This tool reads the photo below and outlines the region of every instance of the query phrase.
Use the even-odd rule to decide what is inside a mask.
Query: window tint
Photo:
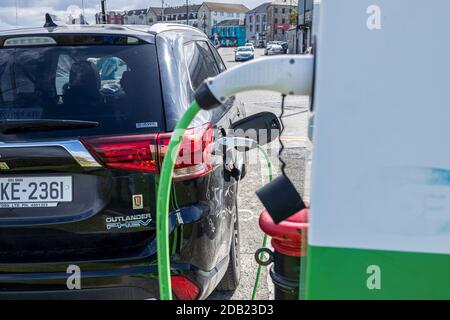
[[[206,41],[195,41],[187,43],[184,47],[184,51],[186,59],[187,68],[188,68],[192,86],[194,90],[197,89],[204,79],[215,76],[215,75],[219,74],[219,70],[214,58],[213,54],[210,49]]]
[[[65,54],[61,54],[59,57],[56,71],[55,84],[57,95],[61,96],[63,94],[64,86],[65,84],[69,83],[69,78],[71,66],[73,65],[74,61],[74,59],[70,57],[71,56]]]
[[[129,46],[118,45],[64,46],[9,49],[0,49],[0,121],[4,119],[57,119],[98,121],[100,125],[96,128],[77,131],[62,131],[47,133],[26,133],[35,137],[86,135],[127,134],[158,130],[161,130],[163,123],[160,84],[154,45],[146,44]]]
[[[124,72],[128,70],[128,66],[123,60],[118,57],[112,56],[101,58],[87,58],[86,60],[94,64],[96,67],[99,73],[103,88],[114,86],[120,86],[120,81]],[[55,86],[58,95],[62,95],[65,88],[64,85],[69,83],[70,71],[75,60],[70,56],[63,54],[59,56],[59,58],[56,73]]]

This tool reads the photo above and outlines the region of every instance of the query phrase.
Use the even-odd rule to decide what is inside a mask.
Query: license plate
[[[72,202],[72,176],[65,176],[63,177],[28,177],[0,178],[0,208],[55,207],[62,202]]]

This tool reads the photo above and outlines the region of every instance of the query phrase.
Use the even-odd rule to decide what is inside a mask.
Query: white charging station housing
[[[320,6],[320,23],[317,35],[314,106],[314,142],[307,282],[307,297],[312,299],[333,298],[450,298],[450,169],[450,38],[449,34],[450,0],[423,1],[415,0],[322,0]]]

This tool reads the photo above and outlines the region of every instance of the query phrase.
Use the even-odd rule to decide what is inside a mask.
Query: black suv
[[[157,24],[150,27],[114,26],[110,25],[40,28],[0,32],[0,298],[70,298],[139,299],[158,298],[155,227],[156,193],[161,163],[174,127],[193,99],[194,90],[207,78],[225,70],[224,63],[205,35],[197,29],[181,25]],[[215,165],[207,148],[221,135],[226,135],[230,125],[243,117],[243,109],[233,97],[221,107],[212,111],[200,113],[186,136],[180,155],[201,160],[196,162],[176,161],[170,214],[172,279],[174,295],[179,299],[203,299],[215,289],[234,290],[239,282],[239,245],[236,198],[238,181],[243,175],[245,163]]]

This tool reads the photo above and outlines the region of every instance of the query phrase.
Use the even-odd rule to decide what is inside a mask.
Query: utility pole
[[[102,23],[105,24],[107,23],[106,12],[106,0],[101,0],[101,4],[102,18]]]
[[[186,6],[187,20],[187,25],[189,25],[189,0],[186,0]]]
[[[164,7],[165,3],[164,5],[164,0],[162,0],[162,4],[161,15],[161,20],[163,23],[164,19]]]
[[[305,53],[305,51],[307,44],[307,36],[308,32],[306,28],[306,0],[303,0],[303,27],[302,31],[303,35],[303,39],[301,54]]]
[[[20,0],[16,0],[15,2],[16,6],[15,16],[16,20],[16,28],[18,28],[18,1]]]

